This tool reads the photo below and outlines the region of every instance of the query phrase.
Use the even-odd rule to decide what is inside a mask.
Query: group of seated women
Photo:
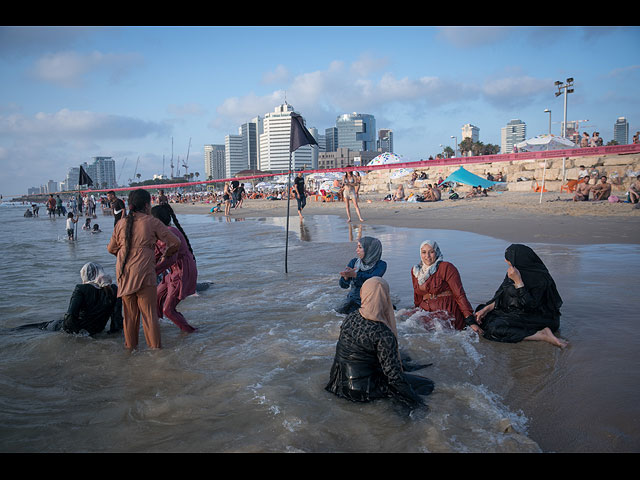
[[[415,312],[422,311],[445,315],[453,328],[459,330],[469,328],[489,340],[508,343],[516,343],[524,340],[541,341],[563,348],[568,343],[555,335],[560,325],[560,309],[562,302],[554,281],[544,263],[530,247],[520,244],[511,244],[505,251],[507,270],[505,278],[491,299],[473,309],[464,290],[458,269],[450,262],[445,261],[438,245],[433,241],[425,241],[420,246],[420,261],[411,268]],[[347,300],[336,311],[347,314],[342,325],[327,390],[339,396],[355,401],[368,401],[376,398],[393,397],[415,408],[425,405],[418,395],[429,394],[434,384],[424,377],[407,374],[399,353],[394,309],[389,296],[389,286],[382,278],[388,265],[381,259],[382,246],[379,240],[372,237],[364,237],[357,243],[356,256],[340,275],[339,285],[350,290]]]

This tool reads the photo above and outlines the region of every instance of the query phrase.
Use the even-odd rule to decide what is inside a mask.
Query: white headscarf
[[[419,286],[420,285],[424,284],[429,277],[436,272],[438,267],[439,263],[443,261],[443,256],[438,245],[435,241],[427,240],[420,245],[420,252],[423,246],[427,245],[431,246],[434,250],[436,254],[436,259],[434,263],[430,265],[424,265],[422,260],[416,265],[413,268],[413,275],[417,278]]]
[[[106,275],[104,271],[102,266],[96,263],[90,262],[84,265],[81,270],[80,273],[83,284],[90,284],[97,288],[101,288],[106,286],[111,285],[112,281],[110,276]]]

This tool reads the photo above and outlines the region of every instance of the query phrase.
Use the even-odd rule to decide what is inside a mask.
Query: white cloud
[[[290,77],[290,73],[286,67],[282,65],[278,65],[273,71],[267,72],[263,75],[263,83],[268,84],[272,84],[281,82],[288,81]]]
[[[96,71],[107,72],[112,81],[117,81],[124,72],[141,62],[141,56],[137,54],[107,54],[96,51],[86,54],[82,54],[71,51],[43,55],[37,60],[31,70],[31,74],[39,80],[65,87],[74,87],[81,86],[86,76]]]
[[[21,114],[13,114],[0,116],[0,137],[23,138],[38,136],[49,138],[86,139],[122,139],[141,138],[152,134],[165,135],[169,132],[169,127],[163,123],[146,121],[129,117],[85,111],[74,111],[67,109],[62,109],[54,113],[48,113],[40,112],[32,116]]]

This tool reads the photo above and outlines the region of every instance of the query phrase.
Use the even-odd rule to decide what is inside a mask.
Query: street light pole
[[[551,110],[549,109],[545,109],[544,111],[545,113],[549,113],[549,130],[548,132],[550,136],[551,134]]]
[[[573,85],[573,80],[575,80],[571,77],[566,80],[566,84],[556,80],[555,84],[558,88],[558,92],[554,93],[556,97],[562,94],[562,90],[564,90],[564,121],[562,127],[562,137],[566,138],[567,109],[567,95],[574,92]],[[566,170],[565,165],[566,161],[566,157],[563,157],[563,183],[566,179]]]
[[[455,147],[454,156],[457,156],[458,145],[457,140],[457,136],[451,136],[452,139],[455,139]]]

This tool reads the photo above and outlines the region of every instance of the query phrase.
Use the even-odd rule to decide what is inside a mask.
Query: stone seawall
[[[407,193],[421,191],[425,184],[436,183],[441,176],[444,180],[461,166],[484,179],[490,172],[494,177],[501,171],[507,184],[498,186],[499,189],[511,191],[533,191],[542,184],[543,176],[546,190],[550,192],[560,192],[563,181],[563,158],[551,158],[546,160],[535,159],[489,162],[426,166],[414,169],[419,173],[424,172],[428,175],[428,179],[416,182],[412,189],[410,185],[411,173],[398,177],[398,169],[373,170],[364,174],[360,191],[365,194],[387,194],[396,190],[401,183]],[[568,157],[564,162],[565,180],[577,179],[581,164],[591,173],[597,172],[598,177],[605,175],[612,186],[612,193],[621,194],[626,192],[630,184],[640,172],[640,153],[627,154],[603,155]],[[456,189],[462,192],[470,191],[471,186],[461,185]]]

